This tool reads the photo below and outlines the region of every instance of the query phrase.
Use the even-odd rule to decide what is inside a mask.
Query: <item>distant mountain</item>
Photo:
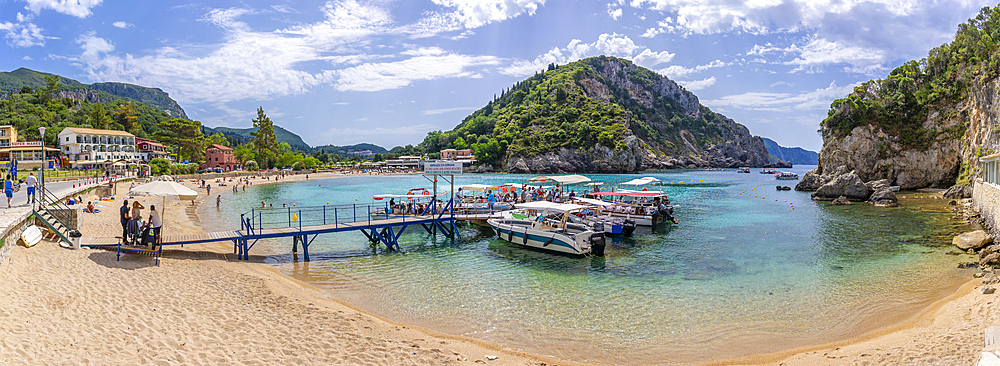
[[[768,138],[762,138],[770,156],[772,162],[779,160],[787,161],[793,164],[806,165],[818,165],[818,153],[816,152],[806,150],[800,147],[789,148],[780,146],[774,141]]]
[[[313,148],[314,153],[321,150],[328,154],[337,154],[343,156],[349,155],[348,152],[353,151],[362,151],[369,150],[374,154],[385,154],[389,152],[388,150],[380,146],[368,143],[363,143],[354,145],[344,146],[326,145]]]
[[[256,132],[257,128],[241,128],[218,127],[212,128],[203,126],[202,131],[207,136],[220,132],[225,136],[236,139],[240,143],[244,143],[250,141],[252,137],[252,133]],[[275,125],[274,128],[277,141],[287,143],[295,150],[299,150],[307,152],[311,152],[315,150],[302,140],[300,136],[279,126]]]
[[[60,81],[63,85],[60,91],[60,96],[93,102],[109,102],[122,98],[130,99],[144,103],[173,117],[189,119],[185,112],[175,100],[171,99],[167,93],[157,88],[151,88],[125,83],[97,83],[88,85],[59,75]],[[0,94],[5,96],[17,92],[26,86],[35,89],[46,86],[45,76],[54,75],[23,68],[8,72],[0,72]]]

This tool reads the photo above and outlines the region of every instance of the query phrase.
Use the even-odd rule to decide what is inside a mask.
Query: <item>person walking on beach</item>
[[[34,176],[32,171],[25,180],[26,185],[27,189],[27,202],[32,205],[35,201],[35,189],[37,184],[37,180]]]
[[[7,198],[8,208],[11,208],[11,202],[13,195],[14,183],[11,179],[11,175],[7,173],[4,185],[4,192]]]
[[[217,195],[217,201],[216,199],[217,207],[218,208],[219,208],[221,204],[221,195]]]
[[[211,191],[211,186],[209,183],[207,186],[206,184],[207,194],[205,195],[210,195]]]
[[[127,228],[129,220],[129,214],[130,210],[128,204],[128,200],[124,200],[122,205],[120,209],[120,220],[122,227],[122,243],[127,243],[128,232]]]

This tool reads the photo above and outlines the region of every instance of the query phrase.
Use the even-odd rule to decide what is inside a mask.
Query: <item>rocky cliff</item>
[[[856,127],[847,136],[839,137],[832,133],[824,133],[824,147],[820,153],[819,166],[807,175],[796,189],[805,190],[814,190],[818,188],[810,180],[840,167],[855,171],[864,182],[886,179],[903,189],[936,188],[947,188],[978,173],[979,157],[1000,151],[1000,111],[993,101],[1000,101],[1000,79],[971,84],[963,97],[956,103],[938,106],[930,111],[920,127],[937,137],[922,147],[906,146],[899,141],[899,136],[887,133],[878,126],[870,124]]]
[[[590,172],[617,173],[651,169],[717,167],[768,166],[768,152],[761,138],[751,135],[746,127],[701,105],[697,97],[670,79],[622,59],[601,56],[559,66],[551,65],[548,70],[520,82],[468,117],[452,131],[431,133],[413,152],[433,153],[446,148],[472,148],[479,162],[497,170],[516,172]]]

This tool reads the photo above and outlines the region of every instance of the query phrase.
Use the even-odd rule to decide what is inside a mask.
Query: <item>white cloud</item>
[[[123,22],[125,21],[118,21],[111,24],[115,27],[123,29],[129,28],[135,25],[132,25],[134,24]]]
[[[673,65],[663,69],[657,70],[657,72],[671,79],[682,78],[694,73],[701,72],[710,69],[728,65],[720,60],[714,60],[708,64],[700,65],[690,68],[678,65]]]
[[[224,42],[219,44],[178,47],[163,47],[142,55],[116,53],[112,43],[91,33],[77,39],[83,52],[73,59],[92,80],[127,82],[161,87],[181,102],[201,102],[221,104],[244,99],[267,99],[303,93],[316,85],[332,85],[343,91],[374,91],[403,87],[414,81],[459,77],[479,77],[477,66],[498,64],[498,59],[488,56],[470,56],[446,52],[438,48],[410,48],[400,53],[385,48],[384,54],[368,54],[373,37],[398,34],[391,17],[385,9],[355,0],[330,1],[320,8],[323,20],[268,32],[254,30],[240,18],[255,13],[252,9],[236,8],[211,10],[201,19],[224,30]],[[311,64],[311,70],[303,69],[302,64]]]
[[[666,51],[658,52],[637,45],[627,36],[615,33],[609,34],[605,33],[600,35],[594,43],[584,43],[578,39],[571,40],[565,48],[554,48],[546,53],[537,57],[533,61],[521,60],[515,60],[510,66],[504,67],[499,70],[503,74],[514,76],[526,76],[545,69],[550,63],[563,64],[573,62],[584,58],[602,55],[619,57],[631,60],[640,66],[651,67],[672,60],[675,55]]]
[[[21,58],[23,59],[21,60],[27,61],[31,61],[34,59],[29,56],[25,56]]]
[[[817,89],[813,91],[799,94],[760,92],[750,92],[727,96],[712,100],[701,100],[702,104],[714,109],[728,107],[733,107],[757,111],[790,112],[796,111],[827,110],[833,100],[843,97],[852,92],[856,84],[840,87],[832,82],[827,88]]]
[[[539,5],[544,5],[545,0],[431,0],[437,5],[446,9],[442,11],[434,11],[430,12],[416,24],[405,28],[407,32],[417,36],[431,36],[439,33],[463,29],[470,29],[516,17],[524,14],[533,15],[538,9]]]
[[[620,8],[614,9],[613,10],[609,8],[608,10],[608,14],[613,18],[611,19],[617,20],[622,16],[623,12],[624,11]]]
[[[459,111],[470,111],[477,110],[477,107],[458,107],[454,108],[438,109],[428,110],[422,111],[421,114],[426,115],[435,115],[442,114]]]
[[[44,9],[50,9],[57,12],[81,18],[86,18],[92,14],[91,9],[101,4],[103,0],[25,0],[27,4],[25,8],[37,14]]]
[[[481,77],[469,68],[486,65],[495,65],[499,63],[499,59],[491,56],[470,56],[447,53],[434,53],[414,57],[401,61],[381,63],[369,63],[336,71],[336,89],[340,91],[377,91],[398,88],[409,85],[414,81],[459,77]]]
[[[702,80],[686,81],[676,81],[690,91],[695,91],[704,89],[715,84],[716,79],[714,76]]]
[[[2,31],[9,45],[13,47],[21,47],[44,46],[46,39],[58,39],[55,37],[47,37],[42,34],[42,29],[32,22],[33,14],[24,15],[19,12],[16,15],[16,22],[0,22],[0,31]]]
[[[954,26],[972,16],[982,7],[996,5],[988,0],[934,1],[918,0],[764,0],[742,1],[714,0],[634,0],[627,2],[629,6],[657,11],[662,16],[653,27],[647,27],[642,37],[655,37],[664,33],[686,35],[706,35],[724,33],[748,33],[758,35],[781,33],[795,35],[790,38],[799,48],[793,57],[798,56],[794,63],[780,62],[796,66],[795,71],[816,72],[822,65],[847,63],[846,71],[868,74],[879,70],[894,59],[923,57],[929,49],[951,40],[954,34]],[[759,56],[789,48],[788,43],[777,41],[783,45],[758,46],[747,54]]]

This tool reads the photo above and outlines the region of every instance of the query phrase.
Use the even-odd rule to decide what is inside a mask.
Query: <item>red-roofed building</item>
[[[220,168],[224,171],[231,171],[237,169],[239,166],[233,154],[233,149],[219,144],[211,144],[206,150],[206,163],[201,165],[201,169],[214,168]]]
[[[136,137],[135,140],[135,144],[139,152],[142,159],[147,162],[155,158],[168,158],[165,146],[155,141]]]

